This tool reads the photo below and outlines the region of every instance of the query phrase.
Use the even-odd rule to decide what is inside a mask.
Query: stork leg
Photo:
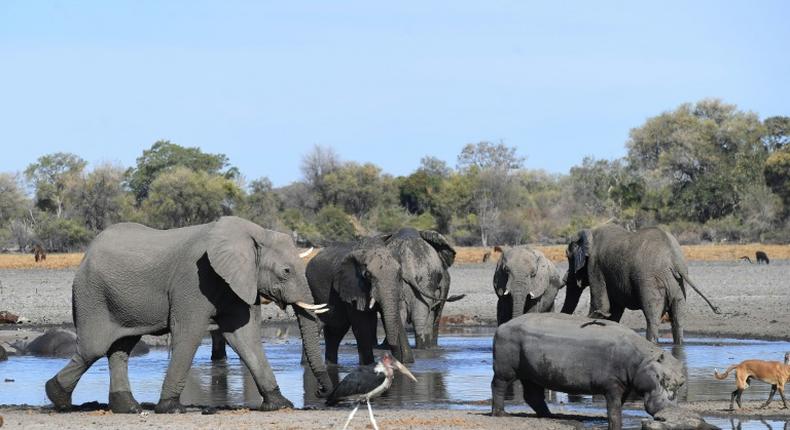
[[[357,411],[360,405],[360,403],[356,403],[356,405],[350,414],[343,428],[343,430],[346,430],[350,422]]]
[[[367,405],[369,412],[370,419],[372,424],[374,428],[374,430],[379,430],[375,419],[373,415],[372,408],[368,398],[367,403]]]

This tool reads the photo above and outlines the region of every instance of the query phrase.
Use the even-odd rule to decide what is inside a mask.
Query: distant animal
[[[7,353],[3,346],[0,345],[0,361],[3,361],[8,359]]]
[[[776,392],[778,391],[782,400],[784,409],[788,408],[784,392],[784,386],[790,379],[790,367],[787,363],[790,356],[790,352],[785,355],[785,363],[774,361],[752,360],[745,360],[738,364],[728,367],[723,374],[719,374],[717,370],[713,372],[716,379],[722,380],[726,379],[731,371],[735,369],[736,386],[736,390],[732,392],[731,397],[730,410],[734,410],[734,402],[737,402],[739,408],[742,408],[741,397],[744,390],[749,387],[751,380],[755,378],[766,383],[771,384],[771,391],[767,400],[760,408],[765,408],[771,403]]]
[[[484,263],[488,262],[491,256],[491,252],[490,251],[483,253],[482,262]]]
[[[417,383],[416,377],[401,363],[386,352],[375,366],[371,365],[362,366],[349,373],[335,388],[326,400],[326,404],[331,406],[343,399],[353,399],[356,404],[344,425],[343,430],[347,427],[363,401],[367,404],[372,424],[375,430],[379,430],[373,414],[370,399],[377,397],[389,389],[394,377],[394,369],[397,369]]]
[[[752,260],[747,256],[743,256],[739,258],[741,261],[745,261],[751,264],[753,264]]]
[[[770,264],[770,261],[767,255],[764,251],[756,251],[756,260],[758,264],[764,263],[766,264]]]
[[[34,256],[36,262],[42,262],[47,259],[46,258],[46,250],[39,244],[35,244],[32,249]]]
[[[69,358],[77,352],[77,337],[75,333],[67,330],[59,329],[51,329],[25,344],[21,342],[14,345],[21,353],[36,356]],[[130,356],[137,356],[146,354],[150,351],[150,347],[146,343],[139,341],[130,352]]]

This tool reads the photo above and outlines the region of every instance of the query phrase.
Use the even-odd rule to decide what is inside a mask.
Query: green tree
[[[328,203],[343,209],[347,213],[354,215],[359,219],[382,202],[396,201],[395,195],[396,191],[391,178],[381,175],[381,169],[372,163],[358,164],[354,162],[348,162],[341,167],[326,175],[324,179],[326,198]]]
[[[212,175],[202,171],[193,171],[185,167],[177,167],[169,171],[161,174],[151,183],[149,195],[143,205],[143,210],[147,215],[151,224],[161,228],[174,228],[204,223],[213,221],[224,215],[231,215],[235,206],[242,196],[242,192],[234,181],[219,175]]]
[[[73,196],[75,211],[83,220],[87,228],[95,232],[101,231],[110,225],[123,219],[124,207],[131,204],[127,194],[123,187],[124,171],[122,167],[109,164],[105,164],[97,167],[82,180],[74,189]]]
[[[782,148],[790,142],[790,117],[786,116],[773,116],[765,119],[763,123],[766,131],[765,136],[765,145],[772,151]]]
[[[16,175],[5,173],[0,173],[0,228],[7,227],[13,219],[24,216],[27,205],[27,199],[23,192],[18,179]]]
[[[34,225],[33,230],[38,241],[42,243],[45,248],[50,251],[61,252],[67,252],[80,249],[87,245],[92,237],[90,233],[79,221],[71,219],[59,218],[43,211],[38,217]]]
[[[265,228],[274,229],[278,226],[278,211],[280,204],[278,196],[273,190],[271,181],[268,178],[264,177],[251,182],[249,189],[249,193],[246,197],[241,215]]]
[[[331,205],[322,208],[318,213],[316,223],[321,234],[325,242],[343,242],[352,240],[356,238],[355,228],[349,219],[348,215],[339,208]]]
[[[73,186],[79,178],[87,163],[75,154],[59,152],[42,156],[34,163],[30,164],[24,172],[26,177],[33,185],[36,191],[36,208],[53,213],[59,218],[63,216],[65,205],[65,197],[69,188]]]
[[[138,204],[148,197],[152,184],[160,174],[171,170],[179,166],[188,168],[196,172],[202,172],[212,175],[221,175],[228,179],[236,178],[239,172],[237,168],[229,166],[229,161],[226,155],[205,153],[198,148],[180,146],[172,143],[168,140],[159,140],[152,145],[150,149],[144,150],[142,156],[136,159],[136,167],[131,168],[127,171],[128,183],[130,188],[134,194]],[[226,169],[223,173],[222,169]]]
[[[765,184],[780,198],[783,204],[785,213],[790,210],[790,147],[783,147],[770,155],[765,162],[764,171]]]

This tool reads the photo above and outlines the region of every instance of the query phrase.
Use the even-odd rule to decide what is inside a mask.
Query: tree
[[[231,215],[236,204],[241,199],[242,193],[235,182],[220,175],[211,175],[203,171],[196,172],[184,167],[177,167],[172,170],[161,174],[151,183],[148,197],[144,203],[143,208],[149,218],[150,223],[160,228],[173,228],[205,223],[213,221],[224,215]]]
[[[101,231],[110,225],[121,220],[124,206],[128,204],[126,192],[123,188],[124,171],[122,167],[109,164],[105,164],[97,167],[82,181],[75,191],[74,202],[75,212],[81,216],[87,228],[95,232]]]
[[[308,186],[311,192],[315,193],[318,197],[317,202],[319,206],[313,209],[317,210],[324,205],[329,203],[328,191],[325,182],[325,178],[340,168],[342,164],[338,155],[332,147],[327,147],[319,145],[315,145],[312,150],[303,156],[300,168],[305,182]]]
[[[457,165],[459,170],[467,170],[472,168],[476,168],[480,170],[493,169],[509,171],[522,168],[525,158],[516,155],[516,148],[507,146],[501,141],[496,144],[486,141],[482,141],[475,144],[470,143],[465,145],[458,157]]]
[[[765,119],[763,123],[766,130],[764,141],[769,150],[773,151],[782,148],[790,142],[790,117],[786,116],[773,116]]]
[[[79,177],[87,163],[77,155],[59,152],[42,156],[36,162],[29,165],[24,172],[27,179],[34,185],[36,192],[36,206],[42,210],[55,213],[59,219],[63,214],[65,197],[67,190]]]
[[[277,195],[273,190],[271,181],[266,176],[251,182],[249,195],[246,197],[243,211],[242,213],[244,217],[267,229],[276,229],[278,222],[278,217],[279,199]]]
[[[128,183],[138,204],[142,203],[148,196],[152,184],[160,174],[171,170],[179,166],[188,168],[196,172],[202,172],[212,175],[220,175],[228,179],[232,179],[239,175],[238,169],[229,165],[229,161],[226,155],[205,153],[198,148],[180,146],[172,143],[168,140],[159,140],[152,145],[150,149],[144,150],[142,156],[136,159],[136,167],[131,168],[127,171]],[[223,173],[222,168],[228,168]]]
[[[360,218],[366,214],[380,203],[390,201],[394,203],[397,199],[395,195],[396,191],[392,179],[381,175],[381,169],[372,163],[358,164],[354,162],[348,162],[323,177],[323,183],[326,203],[342,208],[345,212]]]
[[[449,177],[452,172],[452,170],[445,161],[432,156],[426,156],[420,159],[420,166],[417,172],[422,172],[429,176],[434,177],[445,178]]]
[[[24,215],[26,207],[26,198],[19,183],[18,178],[14,175],[7,173],[0,173],[0,228],[7,226],[12,220]]]
[[[767,158],[764,168],[764,176],[766,185],[782,200],[785,212],[790,211],[790,147],[784,147],[776,151]]]
[[[326,242],[345,242],[355,239],[356,235],[354,226],[346,214],[340,208],[330,205],[321,209],[317,216],[317,223],[318,229]]]

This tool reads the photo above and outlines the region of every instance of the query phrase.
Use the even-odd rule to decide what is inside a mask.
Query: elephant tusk
[[[312,311],[317,314],[321,314],[329,311],[331,309],[325,308],[321,309],[319,309]]]
[[[299,254],[299,258],[304,258],[310,255],[314,249],[313,246],[306,251],[303,252]]]
[[[316,310],[324,308],[328,305],[326,304],[309,304],[301,301],[294,303],[298,306],[305,309],[312,310]]]
[[[533,293],[534,292],[529,292],[527,295],[528,298],[530,299],[534,299],[535,297]]]
[[[509,295],[510,294],[510,290],[508,289],[506,289],[503,294],[503,296]]]
[[[369,309],[373,309],[376,303],[375,298],[371,297],[369,307]]]

